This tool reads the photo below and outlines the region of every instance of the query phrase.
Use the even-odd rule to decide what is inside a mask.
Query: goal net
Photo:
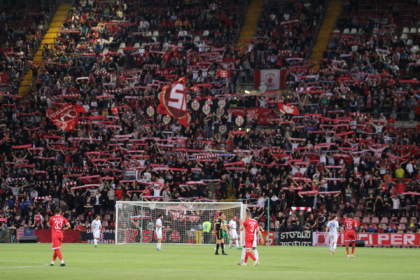
[[[242,242],[242,234],[239,234],[239,219],[245,220],[246,205],[240,202],[161,202],[139,201],[117,201],[116,206],[116,227],[115,244],[134,243],[154,243],[157,241],[155,231],[155,223],[159,216],[163,215],[162,225],[164,226],[162,239],[162,243],[200,244],[215,244],[215,235],[211,233],[214,229],[214,223],[222,211],[226,216],[226,224],[235,216],[238,216],[237,226],[237,230]],[[210,231],[207,229],[210,221],[211,227]]]

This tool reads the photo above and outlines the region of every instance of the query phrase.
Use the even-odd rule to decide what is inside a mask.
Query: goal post
[[[211,233],[214,229],[214,224],[220,212],[225,212],[227,224],[234,216],[238,216],[237,229],[242,245],[243,234],[239,234],[239,219],[245,220],[246,205],[241,202],[168,202],[146,201],[116,201],[116,217],[115,240],[115,244],[136,243],[143,244],[156,243],[155,226],[156,221],[160,215],[163,215],[163,228],[162,243],[185,244],[215,244],[215,235]],[[211,228],[210,232],[205,228],[210,222]]]

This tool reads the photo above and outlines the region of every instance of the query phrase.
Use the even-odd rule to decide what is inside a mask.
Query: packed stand
[[[399,225],[403,224],[403,205],[410,205],[410,217],[418,216],[418,131],[400,135],[389,116],[375,115],[374,106],[354,106],[351,98],[342,99],[350,92],[359,92],[356,85],[340,85],[341,72],[310,73],[310,63],[302,56],[292,60],[283,59],[291,69],[288,79],[289,90],[284,93],[238,94],[238,72],[247,60],[247,54],[242,57],[239,51],[213,37],[206,42],[171,32],[171,37],[161,36],[163,27],[156,36],[143,36],[138,29],[142,18],[128,15],[138,7],[127,1],[120,5],[104,7],[82,1],[69,16],[56,46],[45,47],[44,55],[46,63],[40,67],[36,89],[24,100],[4,100],[3,104],[16,103],[17,112],[5,105],[1,113],[3,126],[0,136],[2,155],[1,167],[3,212],[9,227],[42,228],[55,207],[66,208],[73,228],[81,228],[81,223],[88,223],[96,213],[102,214],[107,226],[113,227],[113,213],[116,200],[155,200],[198,201],[227,198],[230,187],[237,199],[248,204],[265,229],[270,208],[270,228],[276,231],[295,230],[322,230],[327,214],[338,211],[340,216],[353,209],[359,218],[371,215],[379,219],[397,216]],[[186,75],[189,99],[190,126],[186,129],[172,118],[157,114],[158,95],[162,87]],[[55,110],[68,103],[81,107],[81,118],[73,131],[61,131],[46,115],[48,109]],[[299,111],[298,115],[283,114],[279,109],[278,102],[295,106]],[[206,4],[210,15],[219,14],[220,2]],[[296,211],[290,216],[289,211],[292,206],[313,208],[312,214]],[[391,211],[386,202],[396,198],[401,202],[398,211]],[[165,20],[174,22],[183,10],[174,8]],[[197,22],[194,31],[202,34]],[[251,48],[251,53],[257,54],[258,48]],[[342,201],[350,201],[346,209]],[[257,115],[260,109],[265,115]],[[206,23],[201,28],[209,28]]]
[[[21,1],[14,2],[12,1],[2,1],[0,9],[0,71],[1,75],[0,80],[0,87],[3,89],[1,95],[8,94],[17,95],[20,84],[26,72],[32,65],[32,61],[36,51],[47,29],[55,8],[53,5],[47,5],[41,6],[36,4],[32,6],[29,2]]]

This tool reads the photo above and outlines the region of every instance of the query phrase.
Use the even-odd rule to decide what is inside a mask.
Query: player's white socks
[[[94,239],[94,245],[97,246],[98,242],[98,240],[96,239]]]
[[[330,247],[329,245],[330,249],[330,253],[331,252],[334,250],[333,247],[333,242],[330,242]]]
[[[53,261],[51,261],[51,265],[54,265],[55,262]]]
[[[253,252],[255,257],[258,262],[259,259],[259,255],[257,249],[254,249]]]
[[[157,249],[160,250],[161,248],[161,243],[157,243]]]
[[[246,253],[246,249],[244,248],[242,249],[241,262],[244,262],[245,260]]]
[[[229,240],[229,248],[233,247],[232,246],[232,240]]]
[[[61,260],[61,264],[64,264],[65,263],[64,260],[65,259]]]
[[[333,244],[333,251],[335,251],[337,246],[337,244],[335,241]]]
[[[236,247],[237,248],[239,248],[239,244],[238,240],[235,241]]]

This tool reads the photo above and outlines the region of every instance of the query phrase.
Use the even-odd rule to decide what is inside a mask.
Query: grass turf
[[[125,245],[101,244],[95,249],[92,244],[62,244],[62,251],[67,267],[60,267],[58,259],[54,267],[48,266],[53,252],[50,248],[50,244],[0,244],[0,279],[4,280],[37,279],[48,280],[123,279],[255,279],[325,279],[363,279],[400,280],[420,279],[420,267],[418,263],[420,256],[420,249],[362,248],[356,248],[356,259],[347,259],[344,248],[338,248],[335,255],[330,255],[328,247],[296,247],[260,246],[259,250],[261,266],[252,267],[253,261],[249,260],[247,268],[235,264],[240,258],[241,250],[226,250],[228,256],[214,256],[214,246],[173,245],[163,244],[162,251],[155,251],[155,245]]]

